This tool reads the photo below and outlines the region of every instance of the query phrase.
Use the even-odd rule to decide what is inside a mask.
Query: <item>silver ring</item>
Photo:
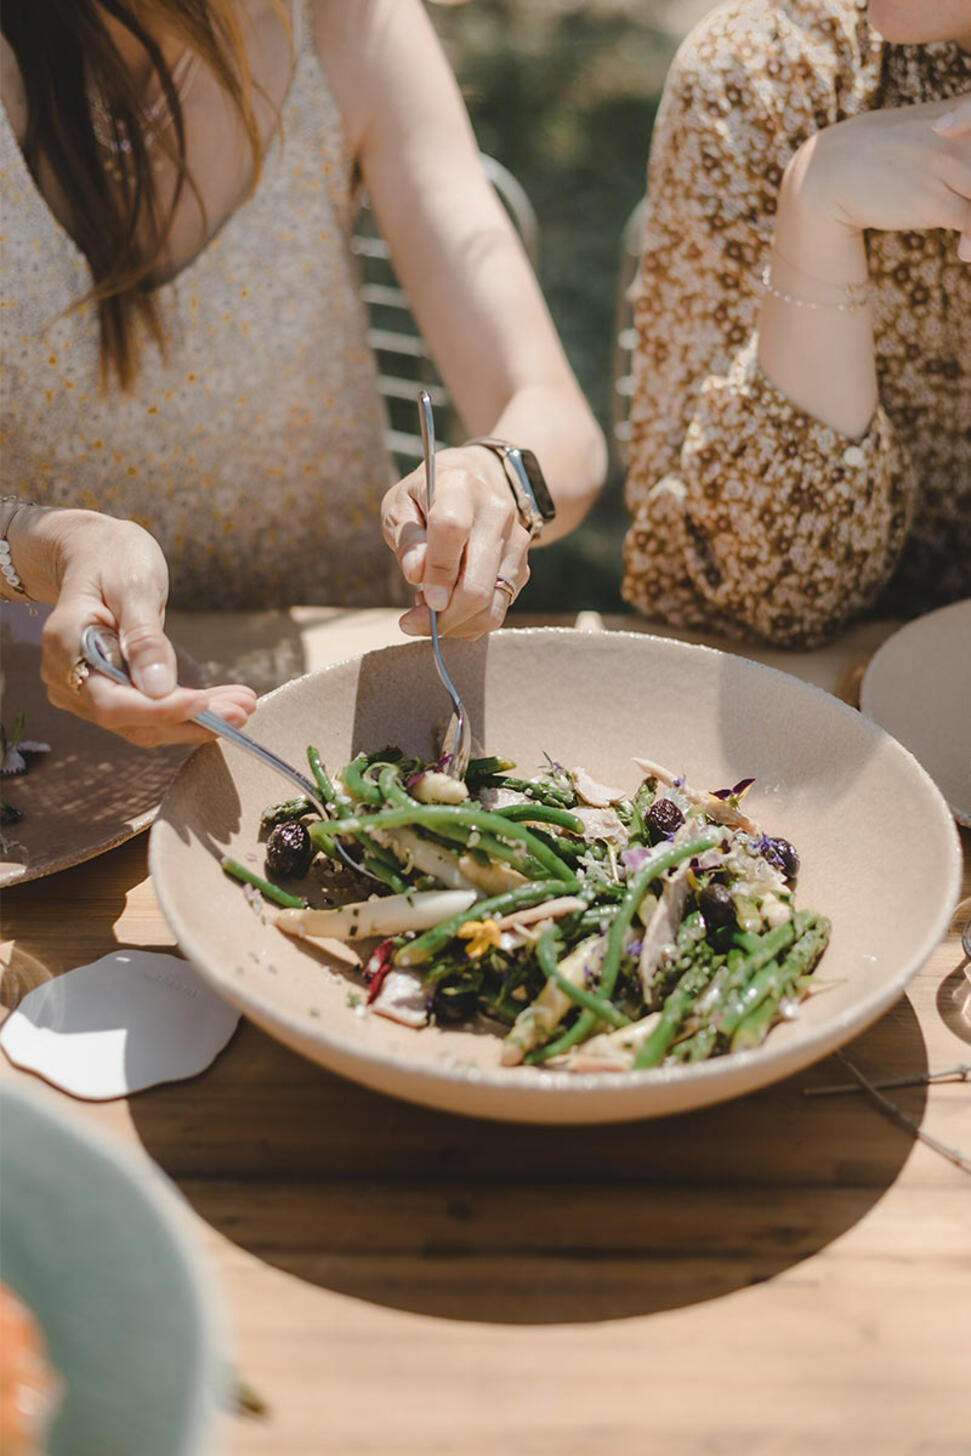
[[[496,579],[495,588],[508,596],[510,603],[515,600],[518,593],[515,585],[502,575],[498,575]]]
[[[83,658],[78,658],[72,666],[68,674],[67,681],[69,686],[73,692],[80,693],[86,681],[90,675],[90,666]]]

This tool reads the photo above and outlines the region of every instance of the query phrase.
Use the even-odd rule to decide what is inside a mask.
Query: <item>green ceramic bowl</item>
[[[4,1082],[0,1084],[0,1277],[25,1301],[43,1327],[50,1359],[65,1381],[65,1394],[49,1438],[50,1456],[211,1456],[218,1414],[227,1386],[221,1320],[216,1299],[175,1197],[159,1174],[130,1160],[114,1145],[62,1111],[49,1096]]]

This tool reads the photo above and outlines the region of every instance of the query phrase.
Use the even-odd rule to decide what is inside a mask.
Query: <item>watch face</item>
[[[539,512],[544,521],[554,520],[556,512],[554,503],[547,486],[536,456],[530,450],[519,450],[520,457]]]

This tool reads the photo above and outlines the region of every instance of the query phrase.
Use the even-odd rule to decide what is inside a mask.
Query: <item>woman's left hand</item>
[[[407,581],[418,590],[416,605],[400,618],[401,629],[408,635],[430,634],[429,608],[437,612],[440,634],[474,639],[500,626],[511,603],[530,577],[527,555],[531,537],[522,524],[499,456],[482,446],[466,446],[436,453],[436,480],[433,503],[428,511],[424,467],[420,467],[387,492],[382,507],[383,533]]]

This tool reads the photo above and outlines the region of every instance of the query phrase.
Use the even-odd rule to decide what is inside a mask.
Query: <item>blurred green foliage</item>
[[[678,36],[644,15],[657,13],[659,5],[632,5],[621,0],[476,0],[458,7],[430,6],[430,13],[458,77],[482,148],[510,169],[525,188],[538,215],[541,230],[540,281],[571,362],[605,432],[610,430],[614,330],[622,233],[626,219],[642,195],[653,118]],[[532,554],[533,580],[520,602],[523,611],[623,610],[619,587],[624,516],[621,472],[613,459],[607,488],[585,524],[568,539]]]

